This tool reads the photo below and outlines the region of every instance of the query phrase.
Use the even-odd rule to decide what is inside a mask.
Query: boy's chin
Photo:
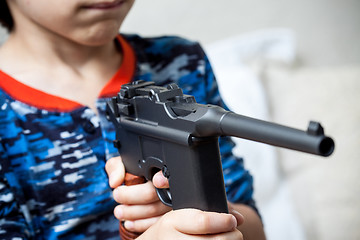
[[[88,46],[100,46],[105,45],[113,41],[119,33],[119,28],[108,30],[110,29],[99,29],[96,31],[89,31],[78,35],[73,38],[74,41],[80,44]]]

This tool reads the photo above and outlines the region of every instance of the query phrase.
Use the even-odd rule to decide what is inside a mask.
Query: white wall
[[[292,29],[297,33],[300,55],[306,64],[317,65],[334,65],[360,62],[360,14],[360,0],[271,0],[224,0],[220,1],[206,0],[137,0],[133,9],[123,27],[123,31],[138,32],[146,35],[175,34],[198,40],[204,44],[209,43],[231,36],[263,28],[283,27]]]

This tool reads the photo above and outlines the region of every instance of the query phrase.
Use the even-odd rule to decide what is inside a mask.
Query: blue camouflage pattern
[[[120,239],[118,232],[118,221],[113,215],[113,210],[116,204],[112,197],[112,190],[108,184],[108,179],[104,168],[106,160],[118,154],[112,143],[115,137],[114,127],[105,117],[106,98],[97,99],[98,115],[85,105],[69,112],[63,112],[40,109],[14,99],[2,89],[0,90],[0,239],[107,239]],[[158,85],[176,83],[183,89],[184,93],[194,95],[198,103],[216,104],[226,108],[220,96],[213,72],[208,59],[198,43],[177,37],[143,38],[137,35],[122,35],[136,52],[136,71],[132,80],[154,81]],[[255,208],[253,199],[252,178],[244,168],[242,159],[234,157],[232,153],[233,143],[229,137],[224,137],[220,142],[227,196],[229,201],[247,204]]]

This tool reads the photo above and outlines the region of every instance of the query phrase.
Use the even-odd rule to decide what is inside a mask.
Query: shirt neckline
[[[17,80],[6,73],[0,70],[0,87],[11,97],[19,101],[35,107],[41,109],[52,111],[58,111],[69,112],[85,106],[78,102],[58,96],[45,92],[27,85]],[[120,89],[121,85],[129,82],[132,80],[135,70],[135,64],[136,60],[134,51],[128,42],[119,34],[116,39],[119,43],[122,49],[123,55],[123,59],[119,68],[112,78],[107,82],[99,93],[98,98],[104,98],[114,96]]]

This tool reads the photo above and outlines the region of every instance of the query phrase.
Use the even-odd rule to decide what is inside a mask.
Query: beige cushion
[[[318,68],[304,68],[288,70],[272,67],[266,74],[267,78],[265,83],[269,94],[273,121],[305,130],[309,119],[320,121],[325,129],[326,133],[335,139],[336,147],[334,154],[328,159],[287,150],[279,150],[281,163],[286,178],[290,185],[292,195],[298,212],[305,227],[308,240],[351,239],[360,239],[360,120],[360,66],[348,66],[350,67]]]

